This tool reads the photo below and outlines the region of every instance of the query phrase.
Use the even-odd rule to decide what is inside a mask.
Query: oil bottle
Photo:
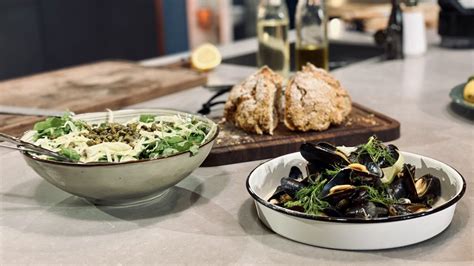
[[[299,0],[297,6],[295,19],[296,31],[295,61],[297,70],[300,70],[308,61],[318,67],[328,70],[329,66],[329,53],[327,31],[327,18],[324,0]]]
[[[257,13],[257,28],[258,44],[257,63],[259,67],[266,65],[275,71],[285,76],[288,76],[290,63],[288,32],[289,26],[288,11],[285,1],[281,0],[260,0],[260,1]]]

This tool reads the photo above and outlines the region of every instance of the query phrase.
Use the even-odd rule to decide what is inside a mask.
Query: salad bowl
[[[160,116],[171,116],[178,115],[182,117],[187,117],[199,120],[211,125],[211,129],[204,141],[194,153],[187,151],[153,159],[145,159],[115,163],[79,163],[58,161],[41,158],[26,152],[22,152],[24,158],[29,166],[39,175],[47,181],[60,189],[88,200],[95,204],[104,205],[122,205],[135,204],[157,198],[163,195],[173,186],[189,175],[194,170],[199,167],[208,155],[218,134],[218,127],[213,121],[205,117],[179,111],[159,109],[138,109],[136,110],[122,110],[113,112],[114,122],[124,123],[135,117],[145,114]],[[109,118],[111,112],[96,112],[94,113],[86,113],[73,116],[72,119],[77,119],[91,123],[102,123]],[[27,132],[21,140],[33,142],[32,135]]]
[[[424,156],[406,152],[401,152],[406,162],[415,166],[419,175],[430,173],[439,177],[441,185],[441,195],[439,199],[430,210],[411,214],[389,217],[382,217],[369,219],[317,216],[281,207],[267,201],[280,183],[280,179],[288,174],[291,168],[295,166],[299,168],[306,177],[307,173],[306,167],[307,161],[297,152],[269,160],[256,167],[247,178],[246,187],[254,201],[258,216],[262,223],[276,233],[289,239],[311,245],[328,248],[350,250],[373,250],[399,247],[414,244],[432,238],[447,228],[451,222],[456,208],[456,204],[464,194],[466,187],[466,183],[463,177],[453,168],[437,160]]]

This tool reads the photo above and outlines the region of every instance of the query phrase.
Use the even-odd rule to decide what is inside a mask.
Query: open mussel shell
[[[345,184],[346,185],[339,185],[333,186],[330,190],[327,195],[323,196],[322,199],[338,209],[344,209],[350,204],[352,196],[355,192],[356,194],[356,189],[354,186]]]
[[[374,176],[381,178],[384,176],[384,173],[380,167],[375,163],[371,161],[364,164],[365,168],[366,169],[362,168],[361,170],[362,172],[366,172]]]
[[[326,183],[321,192],[320,196],[323,197],[329,194],[331,189],[335,186],[342,185],[355,185],[353,186],[367,185],[375,187],[379,187],[381,184],[380,177],[376,175],[369,172],[367,168],[363,165],[359,164],[351,164],[346,167],[338,172],[335,176]]]
[[[283,190],[282,186],[278,186],[274,193],[272,195],[268,200],[270,203],[281,206],[286,202],[292,200],[292,198]]]
[[[303,178],[303,174],[301,170],[297,167],[296,166],[292,166],[290,170],[289,175],[288,177],[292,179],[298,180],[302,180]]]
[[[408,164],[404,164],[402,171],[398,173],[396,177],[389,187],[390,191],[392,195],[395,199],[407,198],[412,202],[418,202],[419,200],[418,194],[416,189],[414,180],[415,172],[415,166]]]
[[[350,163],[346,155],[336,147],[328,143],[324,142],[321,142],[316,144],[312,143],[305,143],[300,146],[300,153],[308,162],[314,166],[326,167],[331,166],[337,165],[346,166]]]
[[[304,179],[303,174],[299,168],[295,166],[292,166],[289,173],[289,176],[281,179],[280,184],[272,195],[268,200],[271,203],[277,205],[281,205],[288,201],[292,200],[298,190],[304,187],[303,183]]]
[[[430,174],[426,174],[415,181],[415,186],[419,199],[424,202],[429,202],[438,197],[441,195],[441,184],[439,178],[436,177]]]
[[[423,212],[429,210],[430,207],[422,203],[412,203],[410,204],[394,204],[390,205],[388,209],[389,211],[389,215],[392,216],[405,215],[414,213]]]

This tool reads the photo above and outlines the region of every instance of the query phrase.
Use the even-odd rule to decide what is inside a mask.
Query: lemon
[[[474,77],[471,77],[467,83],[466,84],[464,88],[464,100],[471,103],[474,103]]]
[[[218,49],[213,45],[209,43],[206,43],[201,45],[194,50],[191,55],[191,63],[194,68],[201,71],[207,71],[212,69],[218,66],[221,62],[222,58],[220,53]]]

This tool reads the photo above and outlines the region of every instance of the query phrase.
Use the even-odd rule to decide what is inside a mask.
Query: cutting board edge
[[[346,145],[350,146],[357,145],[366,141],[370,136],[375,135],[382,141],[390,141],[400,138],[400,123],[396,120],[386,115],[373,110],[358,103],[353,103],[353,107],[373,115],[387,123],[385,125],[375,126],[364,128],[352,129],[345,131],[339,131],[335,137],[334,132],[321,132],[313,137],[299,137],[300,139],[294,142],[289,143],[284,140],[277,140],[275,146],[275,141],[271,139],[267,141],[222,147],[213,148],[201,167],[209,167],[243,162],[260,160],[272,158],[289,153],[298,151],[301,144],[305,142],[318,141],[326,141],[338,145]],[[244,150],[248,154],[252,154],[252,156],[245,158],[239,152]],[[265,154],[263,151],[271,147],[274,152]],[[225,156],[230,154],[234,155],[240,155],[237,157]]]
[[[274,150],[280,149],[280,152],[276,152],[267,155],[260,152],[261,149],[266,147],[254,145],[251,147],[246,147],[245,150],[249,153],[254,155],[249,159],[243,158],[233,159],[229,159],[229,156],[223,156],[227,153],[236,151],[229,148],[231,147],[226,147],[220,148],[216,151],[211,150],[211,152],[204,162],[202,163],[201,167],[209,167],[252,161],[267,159],[298,151],[301,144],[305,142],[310,142],[315,139],[308,138],[307,140],[303,140],[290,143],[285,143],[283,142],[272,146]],[[325,141],[337,145],[341,145],[343,144],[349,146],[357,145],[367,140],[370,136],[375,135],[381,140],[385,142],[394,140],[400,138],[400,127],[395,125],[393,127],[368,131],[357,133],[356,138],[353,137],[355,132],[349,132],[336,136],[324,138],[318,138],[317,141]]]

